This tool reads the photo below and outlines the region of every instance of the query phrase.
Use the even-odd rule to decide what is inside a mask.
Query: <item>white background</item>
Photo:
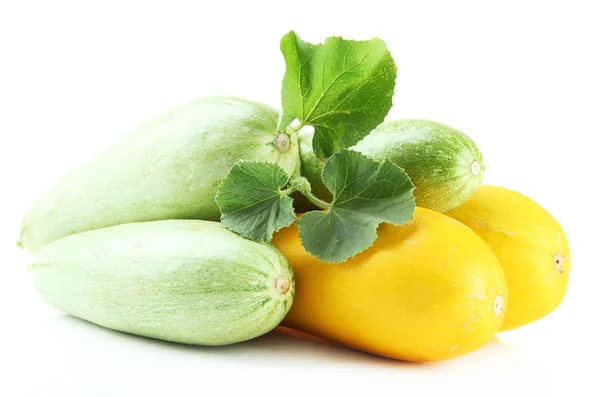
[[[598,253],[598,147],[600,99],[600,25],[593,1],[523,1],[481,2],[381,1],[341,2],[296,0],[275,2],[163,2],[127,2],[4,1],[0,3],[0,359],[0,396],[51,396],[226,395],[236,392],[246,395],[457,395],[558,394],[584,387],[577,395],[598,395],[597,373],[600,264]],[[572,253],[572,279],[563,305],[548,317],[525,328],[501,334],[488,345],[469,356],[436,364],[409,364],[379,358],[316,341],[308,341],[279,331],[253,341],[225,348],[188,347],[119,334],[58,313],[35,295],[24,269],[29,257],[14,246],[21,216],[31,201],[58,177],[154,115],[198,97],[216,94],[238,95],[277,106],[284,65],[279,50],[279,38],[293,28],[307,41],[318,42],[331,35],[364,40],[378,35],[386,41],[398,65],[398,79],[391,118],[426,118],[442,121],[468,133],[484,152],[487,168],[485,183],[504,185],[536,199],[560,221],[569,237]]]

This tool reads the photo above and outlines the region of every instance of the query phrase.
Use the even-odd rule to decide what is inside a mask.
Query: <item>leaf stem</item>
[[[331,204],[325,201],[318,198],[313,194],[310,192],[300,192],[312,203],[318,207],[322,209],[328,210],[331,208]]]
[[[292,186],[287,189],[281,191],[281,195],[289,196],[291,194],[296,191],[297,191],[297,188],[293,186]]]
[[[290,189],[294,189],[294,191],[298,191],[304,195],[311,203],[320,208],[325,210],[329,210],[332,206],[331,204],[325,201],[320,199],[313,194],[312,193],[310,184],[307,179],[299,175],[290,182],[291,187],[285,191]]]

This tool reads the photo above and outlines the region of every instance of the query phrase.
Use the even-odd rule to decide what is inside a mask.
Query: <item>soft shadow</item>
[[[499,336],[497,335],[490,341],[480,349],[477,351],[490,355],[497,355],[505,357],[520,356],[524,357],[524,353],[516,346],[502,339],[502,334]]]
[[[279,363],[292,364],[296,361],[301,365],[305,366],[312,361],[320,363],[326,362],[334,364],[364,364],[390,367],[408,367],[419,368],[438,365],[434,363],[415,363],[390,359],[350,349],[304,333],[283,327],[278,327],[267,334],[255,339],[235,344],[220,347],[189,345],[181,344],[148,338],[109,329],[72,316],[62,314],[51,317],[51,321],[61,328],[69,328],[76,332],[86,332],[91,339],[109,337],[120,343],[143,345],[145,349],[151,349],[175,351],[179,353],[230,359],[235,356],[247,358],[253,356],[260,357],[260,361],[267,361]]]

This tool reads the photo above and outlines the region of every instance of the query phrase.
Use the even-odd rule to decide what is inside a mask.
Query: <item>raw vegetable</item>
[[[500,327],[504,315],[503,304],[507,297],[506,285],[500,264],[490,248],[473,231],[449,217],[427,209],[417,208],[414,220],[402,226],[383,224],[378,229],[379,237],[369,249],[344,263],[339,265],[319,261],[303,248],[296,225],[283,229],[275,234],[273,242],[289,260],[297,280],[295,302],[282,325],[338,342],[350,347],[387,357],[413,361],[437,361],[463,355],[480,347],[493,337]]]
[[[405,170],[415,187],[414,194],[417,205],[441,212],[445,212],[463,203],[473,195],[483,179],[485,168],[482,156],[474,142],[465,134],[451,127],[437,122],[425,120],[395,120],[384,122],[351,149],[379,161],[388,159]],[[331,195],[320,180],[323,164],[315,155],[311,145],[312,135],[308,133],[299,135],[299,141],[302,174],[310,183],[313,194],[324,200],[329,200]],[[295,207],[299,211],[314,210],[315,206],[304,201]]]
[[[124,223],[178,218],[218,220],[220,213],[215,201],[217,186],[235,162],[241,159],[277,163],[287,175],[292,175],[299,165],[296,133],[289,129],[282,133],[277,132],[278,112],[265,105],[233,97],[214,97],[198,100],[164,114],[141,126],[86,165],[69,173],[40,197],[29,209],[23,218],[20,245],[35,254],[47,244],[61,237],[80,232]]]
[[[246,237],[261,241],[270,241],[274,232],[294,222],[295,218],[292,194],[299,192],[318,208],[326,211],[305,213],[298,221],[304,245],[310,253],[325,261],[342,262],[369,247],[375,239],[377,226],[382,222],[400,224],[411,219],[414,209],[413,186],[405,172],[389,161],[376,162],[358,153],[345,150],[365,136],[383,120],[390,108],[396,74],[396,67],[384,43],[379,39],[360,41],[345,40],[338,37],[328,38],[324,44],[313,45],[302,41],[293,31],[281,40],[281,49],[287,64],[282,89],[283,114],[278,127],[299,131],[305,126],[315,127],[312,145],[320,159],[327,159],[323,172],[323,184],[331,193],[329,202],[321,200],[312,193],[310,185],[298,172],[290,177],[275,164],[241,161],[234,165],[219,187],[216,201],[222,213],[221,220],[226,227]]]
[[[564,232],[558,222],[544,209],[534,201],[519,193],[508,189],[492,186],[481,186],[474,197],[461,206],[449,212],[448,215],[462,222],[471,228],[488,243],[495,253],[503,268],[510,295],[507,311],[501,330],[508,330],[528,324],[552,312],[560,303],[565,295],[570,273],[570,251],[568,242]]]
[[[294,294],[294,278],[288,263],[281,253],[271,245],[249,241],[227,230],[220,223],[195,220],[168,220],[127,224],[85,232],[60,239],[46,246],[30,266],[37,292],[51,305],[72,315],[112,329],[149,337],[188,344],[223,345],[247,340],[266,333],[278,324],[291,306]]]

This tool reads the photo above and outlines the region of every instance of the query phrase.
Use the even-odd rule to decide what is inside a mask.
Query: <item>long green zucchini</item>
[[[69,314],[109,328],[134,334],[181,343],[208,345],[223,345],[239,342],[262,335],[277,326],[291,306],[294,294],[294,280],[292,271],[283,255],[273,245],[247,240],[225,229],[220,223],[196,220],[169,220],[127,224],[89,231],[62,238],[46,246],[29,267],[36,290],[47,303]]]
[[[69,173],[36,200],[23,217],[19,244],[35,254],[47,244],[61,237],[89,230],[131,222],[181,218],[191,219],[219,220],[220,213],[215,201],[216,189],[232,165],[240,159],[258,161],[277,162],[290,176],[299,164],[296,133],[289,129],[284,133],[277,133],[278,112],[265,105],[232,97],[215,97],[198,100],[164,114],[141,126],[86,165]]]

